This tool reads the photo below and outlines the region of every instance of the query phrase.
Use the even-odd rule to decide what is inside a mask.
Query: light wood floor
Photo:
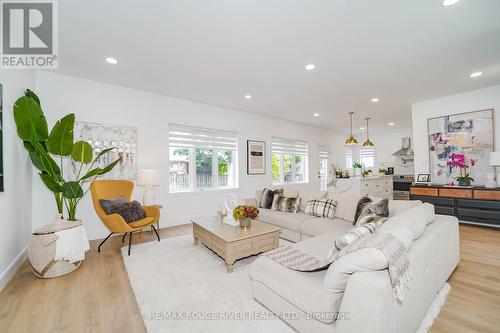
[[[86,260],[78,270],[68,275],[55,279],[44,280],[36,278],[30,271],[28,266],[25,262],[0,295],[0,332],[72,332],[145,332],[145,328],[126,273],[120,251],[122,237],[114,237],[104,245],[100,254],[96,250],[99,241],[91,241],[91,249]],[[500,332],[500,231],[466,226],[460,226],[462,261],[450,280],[452,289],[445,305],[430,332],[437,333]],[[162,239],[192,233],[191,225],[186,225],[162,229],[161,234]],[[140,240],[138,235],[134,237],[136,241],[147,242],[156,240],[155,235],[145,231]],[[150,288],[162,287],[160,281]]]

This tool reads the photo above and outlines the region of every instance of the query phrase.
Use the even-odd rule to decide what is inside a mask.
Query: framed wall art
[[[494,151],[494,114],[493,109],[469,112],[428,119],[429,158],[430,168],[430,179],[433,183],[444,184],[456,181],[456,178],[461,175],[461,169],[453,166],[452,160],[454,156],[462,155],[469,166],[468,170],[470,177],[474,179],[474,185],[484,185],[486,178],[486,174],[490,172],[489,159],[489,152]]]
[[[251,175],[266,174],[266,145],[265,141],[261,141],[247,140],[247,174]]]
[[[116,149],[102,157],[102,160],[97,161],[96,166],[104,166],[121,157],[122,161],[110,172],[103,176],[102,179],[123,179],[132,180],[136,178],[137,168],[137,128],[135,127],[78,121],[75,125],[75,132],[74,130],[75,141],[82,140],[89,142],[94,151],[94,156],[105,148],[116,147]],[[70,170],[74,175],[78,172],[76,164],[70,163]]]

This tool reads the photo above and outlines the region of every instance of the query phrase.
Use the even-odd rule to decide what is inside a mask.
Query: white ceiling
[[[410,124],[410,103],[500,84],[500,0],[462,0],[456,5],[445,8],[441,6],[441,0],[328,0],[324,1],[300,0],[181,0],[173,1],[147,0],[65,0],[60,2],[60,72],[66,74],[197,101],[345,131],[347,126],[347,112],[354,111],[356,129],[364,124],[364,117],[371,116],[374,128],[385,128],[390,120],[396,122],[396,127]],[[103,61],[107,57],[116,57],[120,63],[111,66]],[[468,75],[475,71],[484,71],[484,76],[472,79]],[[316,71],[306,71],[303,67],[310,62],[316,64]],[[374,104],[369,101],[378,96],[381,102]],[[252,100],[243,99],[244,94],[252,94]],[[321,114],[317,119],[311,115],[317,112]]]

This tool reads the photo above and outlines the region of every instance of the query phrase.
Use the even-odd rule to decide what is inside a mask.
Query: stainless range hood
[[[402,140],[402,148],[391,155],[401,158],[402,162],[405,163],[409,162],[413,162],[414,160],[413,150],[411,148],[411,138],[409,137],[403,137]]]

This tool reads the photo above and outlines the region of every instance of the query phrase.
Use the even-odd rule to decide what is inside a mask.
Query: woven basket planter
[[[28,251],[28,259],[31,269],[36,276],[42,278],[52,278],[64,275],[72,272],[80,266],[81,261],[71,263],[64,260],[54,260],[56,251],[56,243],[57,237],[55,233],[56,232],[76,227],[82,225],[81,221],[66,221],[61,219],[57,219],[54,223],[48,224],[40,228],[33,232],[32,237]]]

